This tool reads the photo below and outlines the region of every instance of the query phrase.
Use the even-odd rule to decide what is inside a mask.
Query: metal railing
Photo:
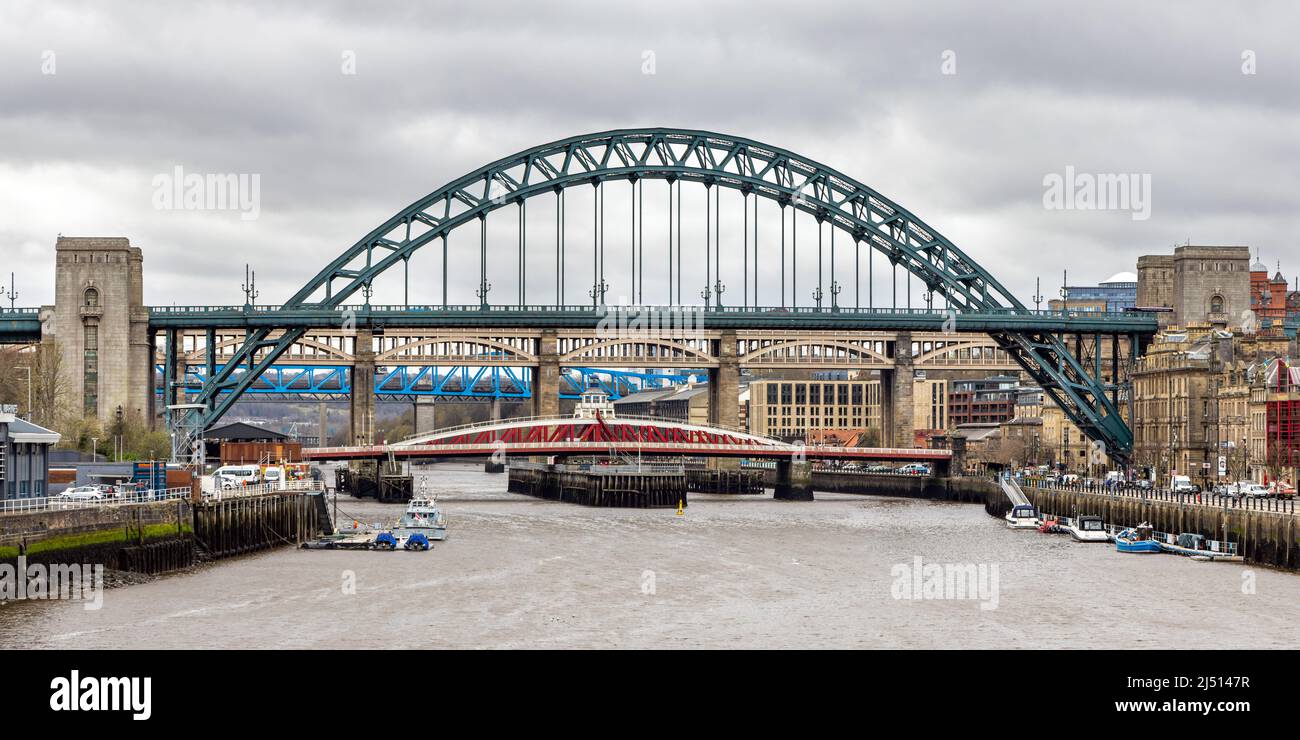
[[[474,422],[439,429],[409,436],[392,445],[400,445],[417,439],[463,431],[506,425],[523,424],[537,422],[576,423],[596,423],[595,419],[556,415],[550,416],[533,416]],[[787,446],[792,443],[786,443],[776,438],[751,432],[741,428],[718,424],[700,425],[659,417],[621,414],[603,419],[606,424],[616,424],[623,421],[649,422],[695,429],[703,431],[719,431],[743,434],[776,445]],[[621,444],[636,445],[635,441],[626,442],[616,441],[612,444]]]
[[[49,510],[69,510],[111,507],[189,498],[192,492],[191,487],[178,487],[159,490],[133,491],[117,494],[106,494],[103,498],[94,499],[67,498],[57,495],[46,497],[11,499],[0,501],[0,514],[20,513]]]
[[[0,515],[6,514],[102,508],[155,503],[165,501],[192,498],[191,487],[172,487],[174,488],[108,494],[99,499],[64,498],[58,495],[43,497],[12,499],[0,501]],[[266,483],[202,494],[205,501],[288,492],[308,492],[324,490],[322,481],[311,480],[307,481],[288,481],[282,486],[277,483]]]
[[[1167,489],[1157,489],[1143,488],[1127,483],[1116,486],[1095,485],[1084,482],[1069,484],[1059,484],[1039,479],[1018,481],[1029,488],[1082,493],[1115,498],[1128,498],[1152,501],[1160,501],[1190,506],[1201,506],[1224,509],[1232,509],[1295,514],[1295,498],[1234,496],[1209,492],[1177,492]]]
[[[794,306],[674,305],[628,305],[607,303],[599,306],[588,304],[459,304],[453,305],[431,304],[368,304],[325,307],[313,304],[286,307],[278,304],[149,306],[150,312],[161,315],[178,314],[251,313],[255,314],[286,313],[343,313],[363,314],[439,312],[446,313],[566,313],[591,314],[676,311],[731,315],[780,315],[784,314],[805,315],[840,314],[870,316],[885,316],[900,315],[930,317],[944,317],[948,315],[945,309],[913,307]],[[1131,322],[1146,316],[1132,312],[1092,311],[1073,309],[1036,309],[1004,307],[1000,308],[982,308],[977,311],[956,311],[960,315],[1095,319]],[[19,311],[36,313],[39,309],[14,309]]]

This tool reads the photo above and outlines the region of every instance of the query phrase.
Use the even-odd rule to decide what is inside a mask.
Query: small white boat
[[[1102,518],[1098,516],[1082,516],[1074,519],[1066,526],[1066,530],[1076,542],[1099,542],[1104,543],[1109,541],[1110,537],[1106,529]]]
[[[1041,516],[1034,506],[1026,504],[1016,504],[1005,517],[1009,529],[1038,529],[1042,524]]]

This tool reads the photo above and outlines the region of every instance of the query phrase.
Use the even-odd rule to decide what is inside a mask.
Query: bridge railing
[[[549,304],[369,305],[347,305],[326,307],[310,304],[288,307],[270,304],[239,306],[230,305],[152,306],[149,312],[160,315],[217,314],[330,313],[359,315],[417,313],[508,313],[591,314],[595,313],[680,312],[732,315],[809,315],[840,314],[870,316],[911,316],[930,317],[947,315],[947,309],[935,308],[824,306],[743,306],[661,305],[650,304],[638,305],[607,304],[599,307],[588,304],[553,305]],[[1094,311],[1075,309],[1034,309],[1005,307],[1001,308],[984,308],[976,312],[956,312],[986,316],[1004,316],[1131,321],[1144,315],[1130,312]],[[14,309],[36,313],[40,309]]]
[[[532,416],[468,423],[409,436],[392,444],[402,445],[419,438],[497,426],[538,422],[556,422],[561,423],[592,422],[596,420],[567,416],[551,415],[553,416]],[[614,424],[625,421],[649,422],[694,428],[704,431],[719,431],[737,433],[763,440],[776,445],[785,445],[790,444],[769,436],[754,433],[738,427],[710,424],[706,426],[657,417],[638,415],[621,414],[604,419],[607,424]],[[619,444],[618,440],[611,444]]]

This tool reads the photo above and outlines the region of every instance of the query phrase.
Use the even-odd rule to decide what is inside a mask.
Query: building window
[[[97,360],[98,350],[98,327],[94,324],[86,324],[84,328],[83,379],[84,412],[89,415],[97,415],[98,387],[98,364]]]
[[[1224,306],[1223,297],[1216,295],[1212,297],[1210,309],[1212,313],[1222,313]]]
[[[87,307],[99,307],[99,294],[98,290],[92,287],[86,289],[83,295],[84,302],[83,305]]]

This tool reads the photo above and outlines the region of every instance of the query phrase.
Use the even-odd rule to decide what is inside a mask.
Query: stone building
[[[120,408],[122,415],[131,415],[150,422],[153,349],[150,343],[148,310],[143,301],[142,253],[125,238],[59,237],[56,243],[55,307],[51,328],[60,348],[68,404],[88,417],[97,417],[101,424],[112,423]]]
[[[1218,327],[1239,328],[1250,316],[1250,248],[1243,246],[1208,246],[1186,245],[1176,247],[1173,255],[1147,255],[1138,259],[1137,305],[1145,307],[1173,308],[1172,315],[1161,315],[1162,325],[1187,326],[1193,324],[1207,324]]]
[[[1132,430],[1134,434],[1133,463],[1145,472],[1153,471],[1155,480],[1164,485],[1173,474],[1190,476],[1198,484],[1208,483],[1215,414],[1211,412],[1211,402],[1217,406],[1212,380],[1216,367],[1213,343],[1209,334],[1196,337],[1183,333],[1158,335],[1143,357],[1139,358],[1132,376],[1133,390]]]

